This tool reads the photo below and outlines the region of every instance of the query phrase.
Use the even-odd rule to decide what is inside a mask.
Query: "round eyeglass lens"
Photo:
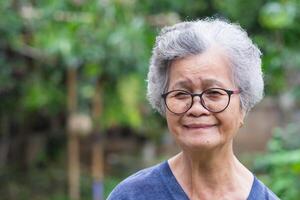
[[[186,112],[191,106],[192,102],[192,98],[191,94],[187,93],[188,92],[177,90],[179,91],[173,91],[169,93],[168,94],[166,98],[166,105],[169,110],[174,113],[179,114]]]
[[[230,98],[228,94],[225,90],[219,89],[207,89],[209,90],[205,90],[202,95],[203,105],[206,109],[212,112],[220,112],[224,110],[228,106]]]

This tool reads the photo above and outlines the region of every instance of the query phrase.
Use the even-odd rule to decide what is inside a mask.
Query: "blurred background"
[[[253,0],[249,1],[237,0],[188,0],[184,1],[164,0],[157,1],[141,0],[1,0],[0,5],[0,195],[2,200],[44,200],[48,199],[55,200],[104,199],[117,183],[130,174],[140,169],[162,161],[177,153],[178,149],[168,132],[165,120],[151,109],[146,99],[146,77],[149,60],[156,35],[161,27],[181,21],[213,16],[228,19],[241,25],[263,52],[263,67],[265,83],[265,99],[248,115],[245,125],[235,140],[234,148],[238,158],[282,199],[295,200],[300,198],[300,49],[300,0]]]

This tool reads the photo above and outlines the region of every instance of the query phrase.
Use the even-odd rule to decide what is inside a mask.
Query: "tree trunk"
[[[80,198],[80,171],[79,150],[79,140],[78,135],[75,134],[77,133],[72,133],[70,129],[68,129],[68,180],[69,192],[69,196],[71,200],[79,200]],[[68,97],[67,102],[68,110],[68,114],[69,120],[71,115],[75,113],[77,108],[77,91],[76,93],[77,87],[77,76],[76,69],[74,68],[69,68],[67,71],[67,77]]]
[[[92,136],[92,165],[93,187],[93,200],[102,200],[104,199],[103,190],[104,165],[103,158],[103,143],[100,131],[101,127],[99,120],[101,115],[102,109],[102,100],[101,102],[102,93],[100,81],[97,81],[93,102],[92,114],[94,126],[93,125],[94,130]]]
[[[68,137],[68,146],[69,172],[69,196],[71,200],[79,200],[80,198],[80,170],[79,151],[79,140],[77,135],[71,133]]]
[[[9,136],[9,120],[7,116],[3,114],[2,113],[0,124],[1,129],[0,130],[0,169],[1,169],[6,165],[8,153],[9,147],[9,141],[10,143]]]

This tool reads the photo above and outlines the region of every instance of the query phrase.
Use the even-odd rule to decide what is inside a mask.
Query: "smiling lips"
[[[216,124],[188,124],[186,125],[183,126],[190,129],[203,129],[210,128],[216,126]]]

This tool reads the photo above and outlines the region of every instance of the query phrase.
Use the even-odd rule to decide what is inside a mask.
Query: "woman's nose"
[[[202,99],[198,96],[194,96],[196,97],[193,97],[192,107],[187,111],[187,115],[188,114],[195,116],[199,116],[205,114],[206,114],[206,115],[210,113],[202,104]]]

